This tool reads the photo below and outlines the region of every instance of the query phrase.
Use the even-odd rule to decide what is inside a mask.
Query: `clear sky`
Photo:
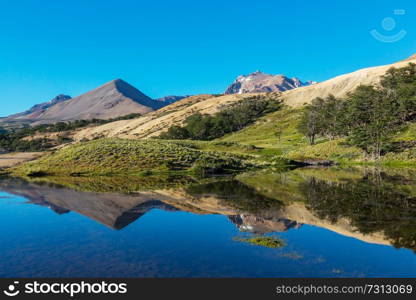
[[[298,77],[304,80],[323,80],[364,67],[385,64],[403,59],[416,52],[416,1],[384,0],[365,1],[353,0],[293,0],[289,1],[271,0],[212,0],[208,1],[186,0],[163,1],[117,0],[73,0],[69,1],[51,0],[0,0],[0,116],[24,110],[34,104],[49,100],[59,93],[69,94],[74,97],[115,78],[121,78],[130,83],[152,98],[173,94],[221,93],[238,75],[260,70],[264,72]],[[384,43],[373,37],[369,32],[376,28],[380,34],[390,37],[405,29],[407,35],[395,43]],[[406,10],[398,13],[393,10]]]

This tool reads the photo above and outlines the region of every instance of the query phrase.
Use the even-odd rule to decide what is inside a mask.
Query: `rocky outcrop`
[[[226,89],[225,94],[236,94],[251,93],[274,92],[282,92],[300,87],[309,85],[315,83],[311,81],[303,82],[296,77],[292,78],[289,78],[283,75],[272,75],[264,73],[260,71],[257,71],[248,75],[244,75],[240,76]]]

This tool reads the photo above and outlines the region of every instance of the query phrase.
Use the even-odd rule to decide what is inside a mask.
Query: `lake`
[[[21,179],[0,177],[0,277],[415,277],[416,270],[416,171],[403,169],[350,168],[304,168],[288,171],[263,171],[241,174],[233,177],[197,178],[180,176],[116,177],[86,178],[82,177]],[[280,243],[273,248],[253,243],[253,239],[268,238]]]

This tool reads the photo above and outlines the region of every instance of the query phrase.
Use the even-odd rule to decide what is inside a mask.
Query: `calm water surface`
[[[396,171],[328,169],[299,169],[287,172],[260,172],[240,175],[233,179],[181,180],[180,184],[171,179],[166,179],[166,186],[160,186],[160,179],[156,179],[158,186],[151,189],[151,182],[139,183],[130,178],[125,181],[78,178],[66,179],[59,183],[59,179],[40,179],[35,182],[6,178],[0,179],[0,277],[258,277],[389,277],[399,276],[414,277],[416,273],[416,202],[415,173],[406,170]],[[246,243],[237,238],[271,236],[284,240],[285,247],[269,248]],[[138,188],[132,184],[145,186],[143,190],[131,193]]]

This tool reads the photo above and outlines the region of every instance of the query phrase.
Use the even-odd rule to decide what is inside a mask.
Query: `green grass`
[[[308,145],[292,151],[286,154],[285,157],[296,160],[321,159],[325,159],[340,162],[350,162],[356,160],[365,160],[365,155],[364,151],[356,147],[346,145],[344,139],[338,139],[336,140],[326,141],[312,145]]]
[[[344,139],[329,140],[322,138],[318,138],[316,145],[309,145],[306,139],[297,129],[304,109],[294,109],[286,107],[280,111],[269,114],[261,118],[254,124],[238,132],[227,135],[212,142],[209,147],[210,149],[223,148],[220,143],[224,144],[228,143],[233,152],[238,153],[249,153],[257,156],[261,159],[269,161],[278,158],[282,159],[281,164],[286,164],[290,161],[321,160],[331,160],[345,165],[352,164],[367,164],[369,165],[378,164],[390,166],[416,166],[416,147],[411,147],[396,153],[389,153],[377,161],[372,160],[363,150],[357,147],[347,145]],[[416,141],[416,123],[412,123],[400,131],[397,135],[392,138],[392,142],[412,142]],[[244,145],[246,147],[255,147],[250,150],[243,150]]]
[[[324,139],[318,139],[317,144],[312,146],[308,144],[307,140],[297,129],[304,109],[298,109],[284,108],[283,110],[269,114],[259,120],[254,124],[236,133],[228,135],[222,138],[215,140],[215,142],[222,142],[235,143],[242,145],[256,147],[256,154],[263,159],[279,157],[287,161],[292,160],[301,161],[311,159],[325,159],[337,161],[349,161],[357,159],[363,159],[365,155],[361,149],[354,147],[343,145],[344,140],[341,139],[333,141],[328,141]]]
[[[171,140],[171,142],[179,145],[195,149],[206,151],[210,151],[223,152],[244,155],[252,155],[256,156],[260,154],[262,149],[256,147],[252,145],[248,145],[242,144],[235,142],[208,141],[186,140]]]
[[[247,169],[257,166],[251,157],[220,152],[210,151],[203,151],[169,141],[153,140],[101,139],[77,144],[59,150],[34,161],[22,165],[13,170],[14,174],[27,176],[54,175],[70,175],[74,176],[87,175],[103,175],[134,174],[144,176],[150,172],[154,173],[190,171],[200,173],[228,173]]]
[[[302,109],[295,109],[285,108],[281,110],[267,115],[261,118],[254,124],[238,132],[225,136],[215,141],[230,142],[234,142],[245,145],[252,145],[263,149],[263,154],[278,155],[283,155],[293,150],[307,145],[307,140],[297,129],[300,119],[302,113]]]
[[[415,141],[416,139],[416,123],[412,123],[405,127],[398,133],[394,139],[394,141]]]

